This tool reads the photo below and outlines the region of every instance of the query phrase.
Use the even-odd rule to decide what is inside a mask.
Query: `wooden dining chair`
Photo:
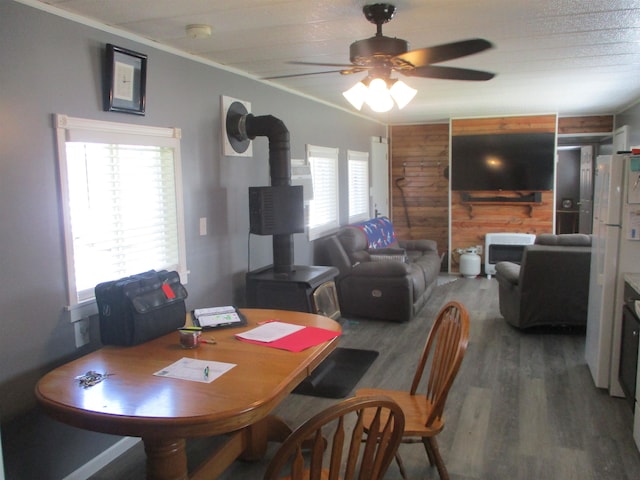
[[[375,480],[382,479],[394,457],[401,440],[404,427],[404,416],[400,407],[388,398],[381,396],[350,398],[326,409],[312,417],[292,432],[277,451],[266,470],[263,480],[273,480],[285,478],[293,480]],[[368,427],[370,435],[365,434],[363,420],[365,413],[369,421]]]
[[[402,409],[405,415],[405,427],[402,443],[423,443],[431,465],[436,465],[441,480],[448,480],[448,474],[440,453],[436,439],[436,435],[443,430],[444,422],[443,412],[447,395],[459,369],[467,346],[469,334],[469,316],[465,307],[459,302],[449,302],[440,311],[431,328],[409,391],[398,391],[368,388],[356,390],[356,398],[361,396],[384,395],[394,400]],[[396,458],[402,477],[408,478],[398,452]],[[367,414],[364,419],[366,428],[373,419]],[[419,394],[418,389],[422,383],[426,392]],[[430,373],[423,379],[426,369]]]

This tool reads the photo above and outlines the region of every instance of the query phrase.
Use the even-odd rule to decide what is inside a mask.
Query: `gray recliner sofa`
[[[516,327],[523,329],[536,326],[547,325],[585,326],[587,319],[591,249],[591,236],[582,234],[543,234],[537,236],[534,244],[525,246],[520,264],[509,262],[500,262],[496,264],[496,279],[499,285],[499,300],[500,312],[507,322]]]
[[[317,264],[335,266],[340,271],[335,280],[342,315],[401,322],[410,320],[425,304],[436,285],[441,263],[436,242],[432,240],[396,240],[392,224],[385,216],[364,222],[343,227],[335,234],[318,241],[315,253]]]

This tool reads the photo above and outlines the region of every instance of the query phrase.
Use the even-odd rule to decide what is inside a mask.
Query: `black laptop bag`
[[[99,313],[100,332],[102,344],[128,346],[142,343],[170,332],[184,325],[186,312],[185,301],[188,292],[181,283],[177,272],[164,270],[160,271],[152,270],[117,280],[100,283],[95,288],[95,295]]]

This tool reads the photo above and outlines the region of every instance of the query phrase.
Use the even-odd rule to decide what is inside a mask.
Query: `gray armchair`
[[[507,322],[521,329],[543,325],[559,325],[582,326],[586,325],[587,315],[591,250],[591,235],[567,234],[560,235],[544,234],[536,237],[535,244],[525,247],[520,265],[510,262],[499,262],[496,266],[496,279],[499,285],[499,300],[500,312]]]

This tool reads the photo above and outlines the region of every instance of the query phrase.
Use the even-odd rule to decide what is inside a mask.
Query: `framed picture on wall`
[[[106,68],[106,83],[107,87],[105,95],[105,110],[141,115],[145,115],[146,99],[146,86],[147,56],[140,53],[107,43]]]

